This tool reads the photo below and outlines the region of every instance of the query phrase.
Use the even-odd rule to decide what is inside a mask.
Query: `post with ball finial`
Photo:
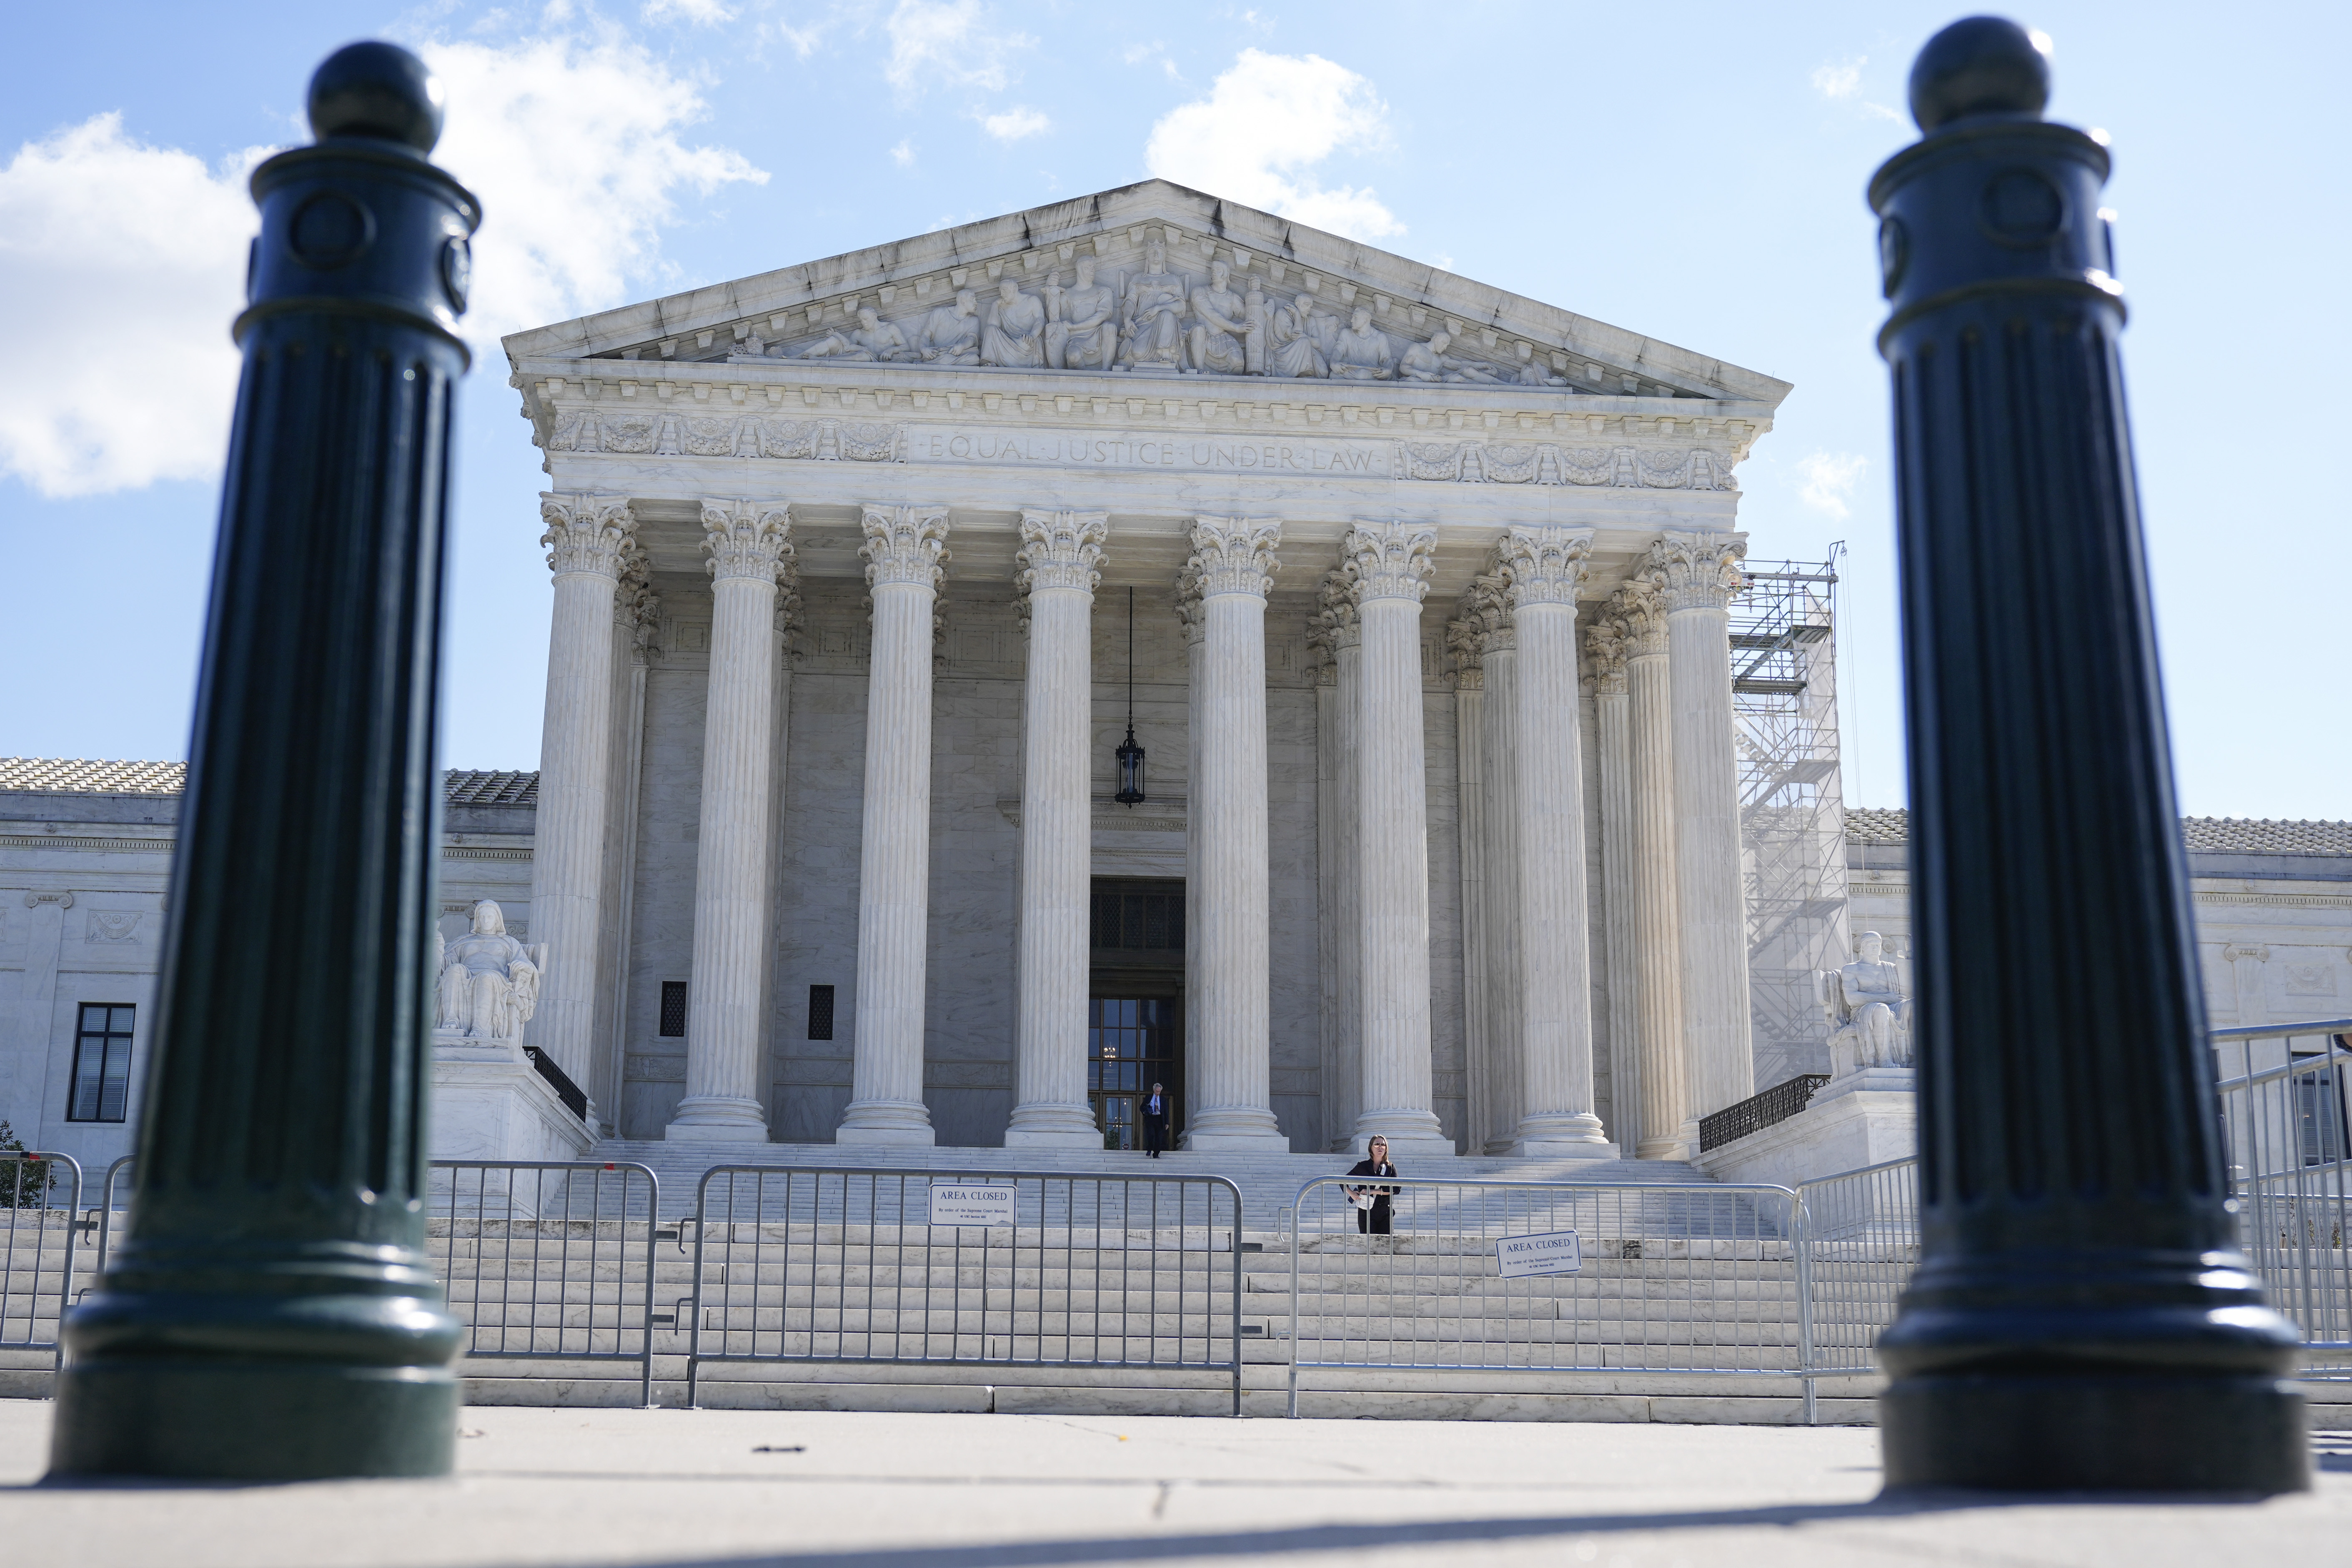
[[[230,443],[125,1242],[82,1304],[67,1314],[51,1455],[52,1474],[268,1479],[446,1474],[454,1457],[458,1334],[425,1252],[426,978],[441,810],[433,749],[452,395],[469,361],[454,328],[466,302],[476,199],[426,158],[441,130],[442,89],[417,57],[385,43],[358,43],[328,57],[310,84],[312,143],[269,158],[251,176],[261,221],[236,334],[244,360]]]
[[[2046,121],[2047,41],[1998,17],[1951,25],[1925,46],[1910,77],[1911,107],[1924,136],[1882,166],[1870,187],[1891,314],[1878,339],[1893,379],[1914,874],[1915,1039],[1920,1073],[1921,1262],[1878,1349],[1890,1382],[1880,1405],[1885,1474],[1890,1488],[2276,1492],[2309,1485],[2303,1402],[2288,1383],[2299,1335],[2265,1301],[2240,1246],[2223,1169],[2185,864],[2172,782],[2118,350],[2125,314],[2101,192],[2110,167],[2105,139]]]

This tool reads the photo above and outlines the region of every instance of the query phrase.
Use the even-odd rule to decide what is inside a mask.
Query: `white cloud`
[[[529,38],[503,47],[468,42],[426,43],[420,51],[446,85],[448,107],[445,137],[435,157],[481,196],[486,218],[476,246],[474,304],[465,325],[481,354],[499,335],[621,303],[633,281],[661,274],[660,234],[682,189],[708,194],[732,182],[765,183],[769,176],[730,148],[688,145],[680,131],[709,112],[695,82],[674,74],[644,48],[609,31],[590,40],[569,37]]]
[[[1868,459],[1861,455],[1816,453],[1801,458],[1797,465],[1801,480],[1800,497],[1805,506],[1830,517],[1842,520],[1850,515],[1850,503],[1855,486],[1868,466]]]
[[[1339,234],[1367,239],[1404,233],[1404,226],[1369,187],[1323,189],[1307,171],[1338,151],[1376,149],[1387,141],[1386,107],[1365,78],[1319,56],[1281,56],[1247,48],[1212,85],[1208,97],[1173,110],[1154,126],[1146,147],[1146,164],[1155,175],[1272,211]]]
[[[674,17],[697,25],[714,26],[733,19],[735,12],[718,0],[646,0],[642,13],[643,18],[649,23]]]
[[[239,361],[227,329],[241,304],[248,240],[258,225],[243,178],[266,150],[254,149],[214,170],[185,151],[143,145],[124,133],[119,113],[104,113],[19,150],[0,175],[0,323],[19,373],[0,380],[0,467],[51,497],[90,494],[213,474],[221,461]]]
[[[891,156],[896,163],[902,168],[911,166],[915,160],[916,152],[910,138],[903,140],[891,150]]]
[[[1862,68],[1866,62],[1866,57],[1856,57],[1847,61],[1825,63],[1815,68],[1811,77],[1811,85],[1821,95],[1834,100],[1851,98],[1860,92]]]
[[[886,24],[891,46],[885,76],[901,94],[911,94],[930,81],[1003,91],[1013,76],[1011,56],[1035,46],[1034,37],[989,25],[981,0],[900,0]]]
[[[1012,141],[1045,132],[1051,128],[1051,120],[1042,112],[1027,107],[1017,107],[1004,112],[982,117],[981,123],[989,135],[1001,141]]]

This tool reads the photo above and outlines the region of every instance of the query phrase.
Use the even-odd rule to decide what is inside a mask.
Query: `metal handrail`
[[[1044,1262],[1054,1248],[1048,1238],[1047,1206],[1054,1184],[1063,1184],[1069,1213],[1061,1247],[1066,1276],[1076,1272],[1077,1191],[1082,1185],[1093,1188],[1099,1244],[1104,1188],[1119,1187],[1122,1230],[1130,1207],[1125,1195],[1135,1186],[1153,1189],[1150,1255],[1158,1256],[1158,1188],[1177,1188],[1177,1254],[1183,1255],[1187,1189],[1201,1188],[1204,1199],[1203,1253],[1216,1252],[1217,1192],[1230,1195],[1233,1217],[1228,1249],[1230,1259],[1230,1315],[1225,1336],[1230,1351],[1226,1361],[1189,1364],[1200,1371],[1230,1371],[1232,1415],[1242,1415],[1243,1361],[1241,1348],[1242,1253],[1244,1216],[1242,1191],[1231,1178],[1207,1174],[1122,1174],[1019,1170],[951,1170],[929,1167],[763,1166],[748,1164],[714,1166],[704,1173],[697,1193],[692,1294],[680,1300],[681,1308],[692,1302],[693,1319],[688,1342],[687,1404],[689,1408],[698,1406],[700,1369],[705,1363],[895,1364],[946,1361],[1089,1367],[1170,1364],[1158,1359],[1159,1283],[1155,1268],[1144,1310],[1154,1325],[1148,1338],[1153,1347],[1148,1362],[1139,1364],[1129,1358],[1045,1356],[1045,1341],[1052,1337],[1044,1332]],[[1033,1246],[1037,1255],[1039,1329],[1035,1335],[1038,1354],[1026,1362],[1013,1353],[1022,1336],[1007,1329],[1004,1356],[988,1354],[986,1322],[991,1310],[986,1262],[982,1265],[981,1353],[976,1358],[961,1354],[961,1328],[949,1331],[949,1354],[944,1356],[930,1354],[932,1301],[929,1252],[933,1246],[928,1207],[929,1188],[936,1184],[995,1185],[1034,1183],[1039,1213]],[[787,1354],[784,1350],[788,1329],[776,1329],[778,1346],[775,1354],[760,1354],[757,1337],[764,1332],[757,1326],[761,1285],[760,1249],[766,1244],[757,1232],[771,1221],[765,1218],[767,1185],[769,1177],[783,1178],[783,1223],[786,1227],[784,1277],[778,1281],[779,1322],[783,1322],[792,1267],[790,1233],[796,1184],[805,1183],[811,1195],[814,1239],[821,1236],[826,1180],[840,1180],[842,1276],[834,1310],[845,1314],[850,1309],[846,1256],[849,1247],[850,1182],[864,1179],[868,1211],[866,1329],[819,1331],[812,1310],[808,1354]],[[713,1223],[725,1225],[730,1253],[734,1248],[735,1207],[736,1177],[753,1177],[752,1259],[750,1287],[753,1328],[740,1332],[728,1325],[716,1332],[726,1337],[743,1331],[753,1336],[751,1352],[735,1354],[723,1336],[718,1352],[706,1352],[704,1345],[708,1267],[707,1244]],[[893,1249],[903,1253],[907,1230],[921,1229],[926,1255],[921,1301],[923,1354],[902,1354],[907,1333],[895,1326],[899,1307],[891,1308],[894,1327],[886,1332],[870,1327],[874,1313],[873,1259],[884,1203],[880,1184],[887,1179],[898,1183],[891,1203],[900,1238]],[[1008,1322],[1015,1322],[1021,1289],[1019,1275],[1023,1225],[1016,1217],[1009,1244],[1013,1260],[1013,1275],[1008,1286]],[[817,1354],[818,1335],[830,1331],[838,1342],[863,1335],[869,1354],[850,1354],[845,1343],[835,1343],[834,1354]],[[1183,1310],[1188,1288],[1180,1270],[1177,1288],[1177,1365],[1183,1365]],[[1067,1325],[1076,1307],[1066,1305],[1064,1342],[1085,1336],[1101,1346],[1100,1309],[1091,1315],[1097,1320],[1094,1333],[1081,1336]],[[926,1207],[920,1222],[906,1218],[910,1182],[918,1182]],[[726,1215],[714,1220],[710,1204],[713,1184],[723,1177],[726,1182]],[[1130,1336],[1125,1331],[1129,1306],[1126,1283],[1122,1277],[1118,1312],[1122,1352]],[[871,1354],[873,1341],[887,1333],[892,1349],[889,1354]],[[814,1301],[817,1266],[814,1254],[824,1245],[820,1239],[812,1249],[810,1278]],[[732,1287],[721,1283],[729,1291],[721,1310],[734,1306]],[[962,1242],[960,1226],[954,1246],[960,1265]],[[1202,1336],[1204,1352],[1215,1337],[1205,1332]],[[961,1290],[960,1279],[954,1292],[959,1305]],[[990,1249],[987,1237],[982,1242],[983,1255]],[[1075,1295],[1075,1280],[1067,1287]]]

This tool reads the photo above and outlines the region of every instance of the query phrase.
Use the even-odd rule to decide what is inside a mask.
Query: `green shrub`
[[[57,1186],[58,1174],[54,1161],[27,1161],[24,1144],[15,1136],[8,1122],[0,1119],[0,1207],[42,1207],[47,1206],[47,1194]]]

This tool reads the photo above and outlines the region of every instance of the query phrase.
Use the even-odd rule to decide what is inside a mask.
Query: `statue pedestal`
[[[454,1031],[436,1030],[432,1043],[431,1153],[435,1160],[557,1162],[583,1159],[595,1140],[590,1128],[573,1114],[514,1040],[474,1039]],[[536,1184],[517,1180],[514,1188],[518,1206]]]
[[[1719,1181],[1790,1185],[1917,1155],[1917,1123],[1914,1070],[1906,1068],[1874,1067],[1848,1071],[1819,1089],[1803,1113],[1696,1157],[1693,1164]]]

